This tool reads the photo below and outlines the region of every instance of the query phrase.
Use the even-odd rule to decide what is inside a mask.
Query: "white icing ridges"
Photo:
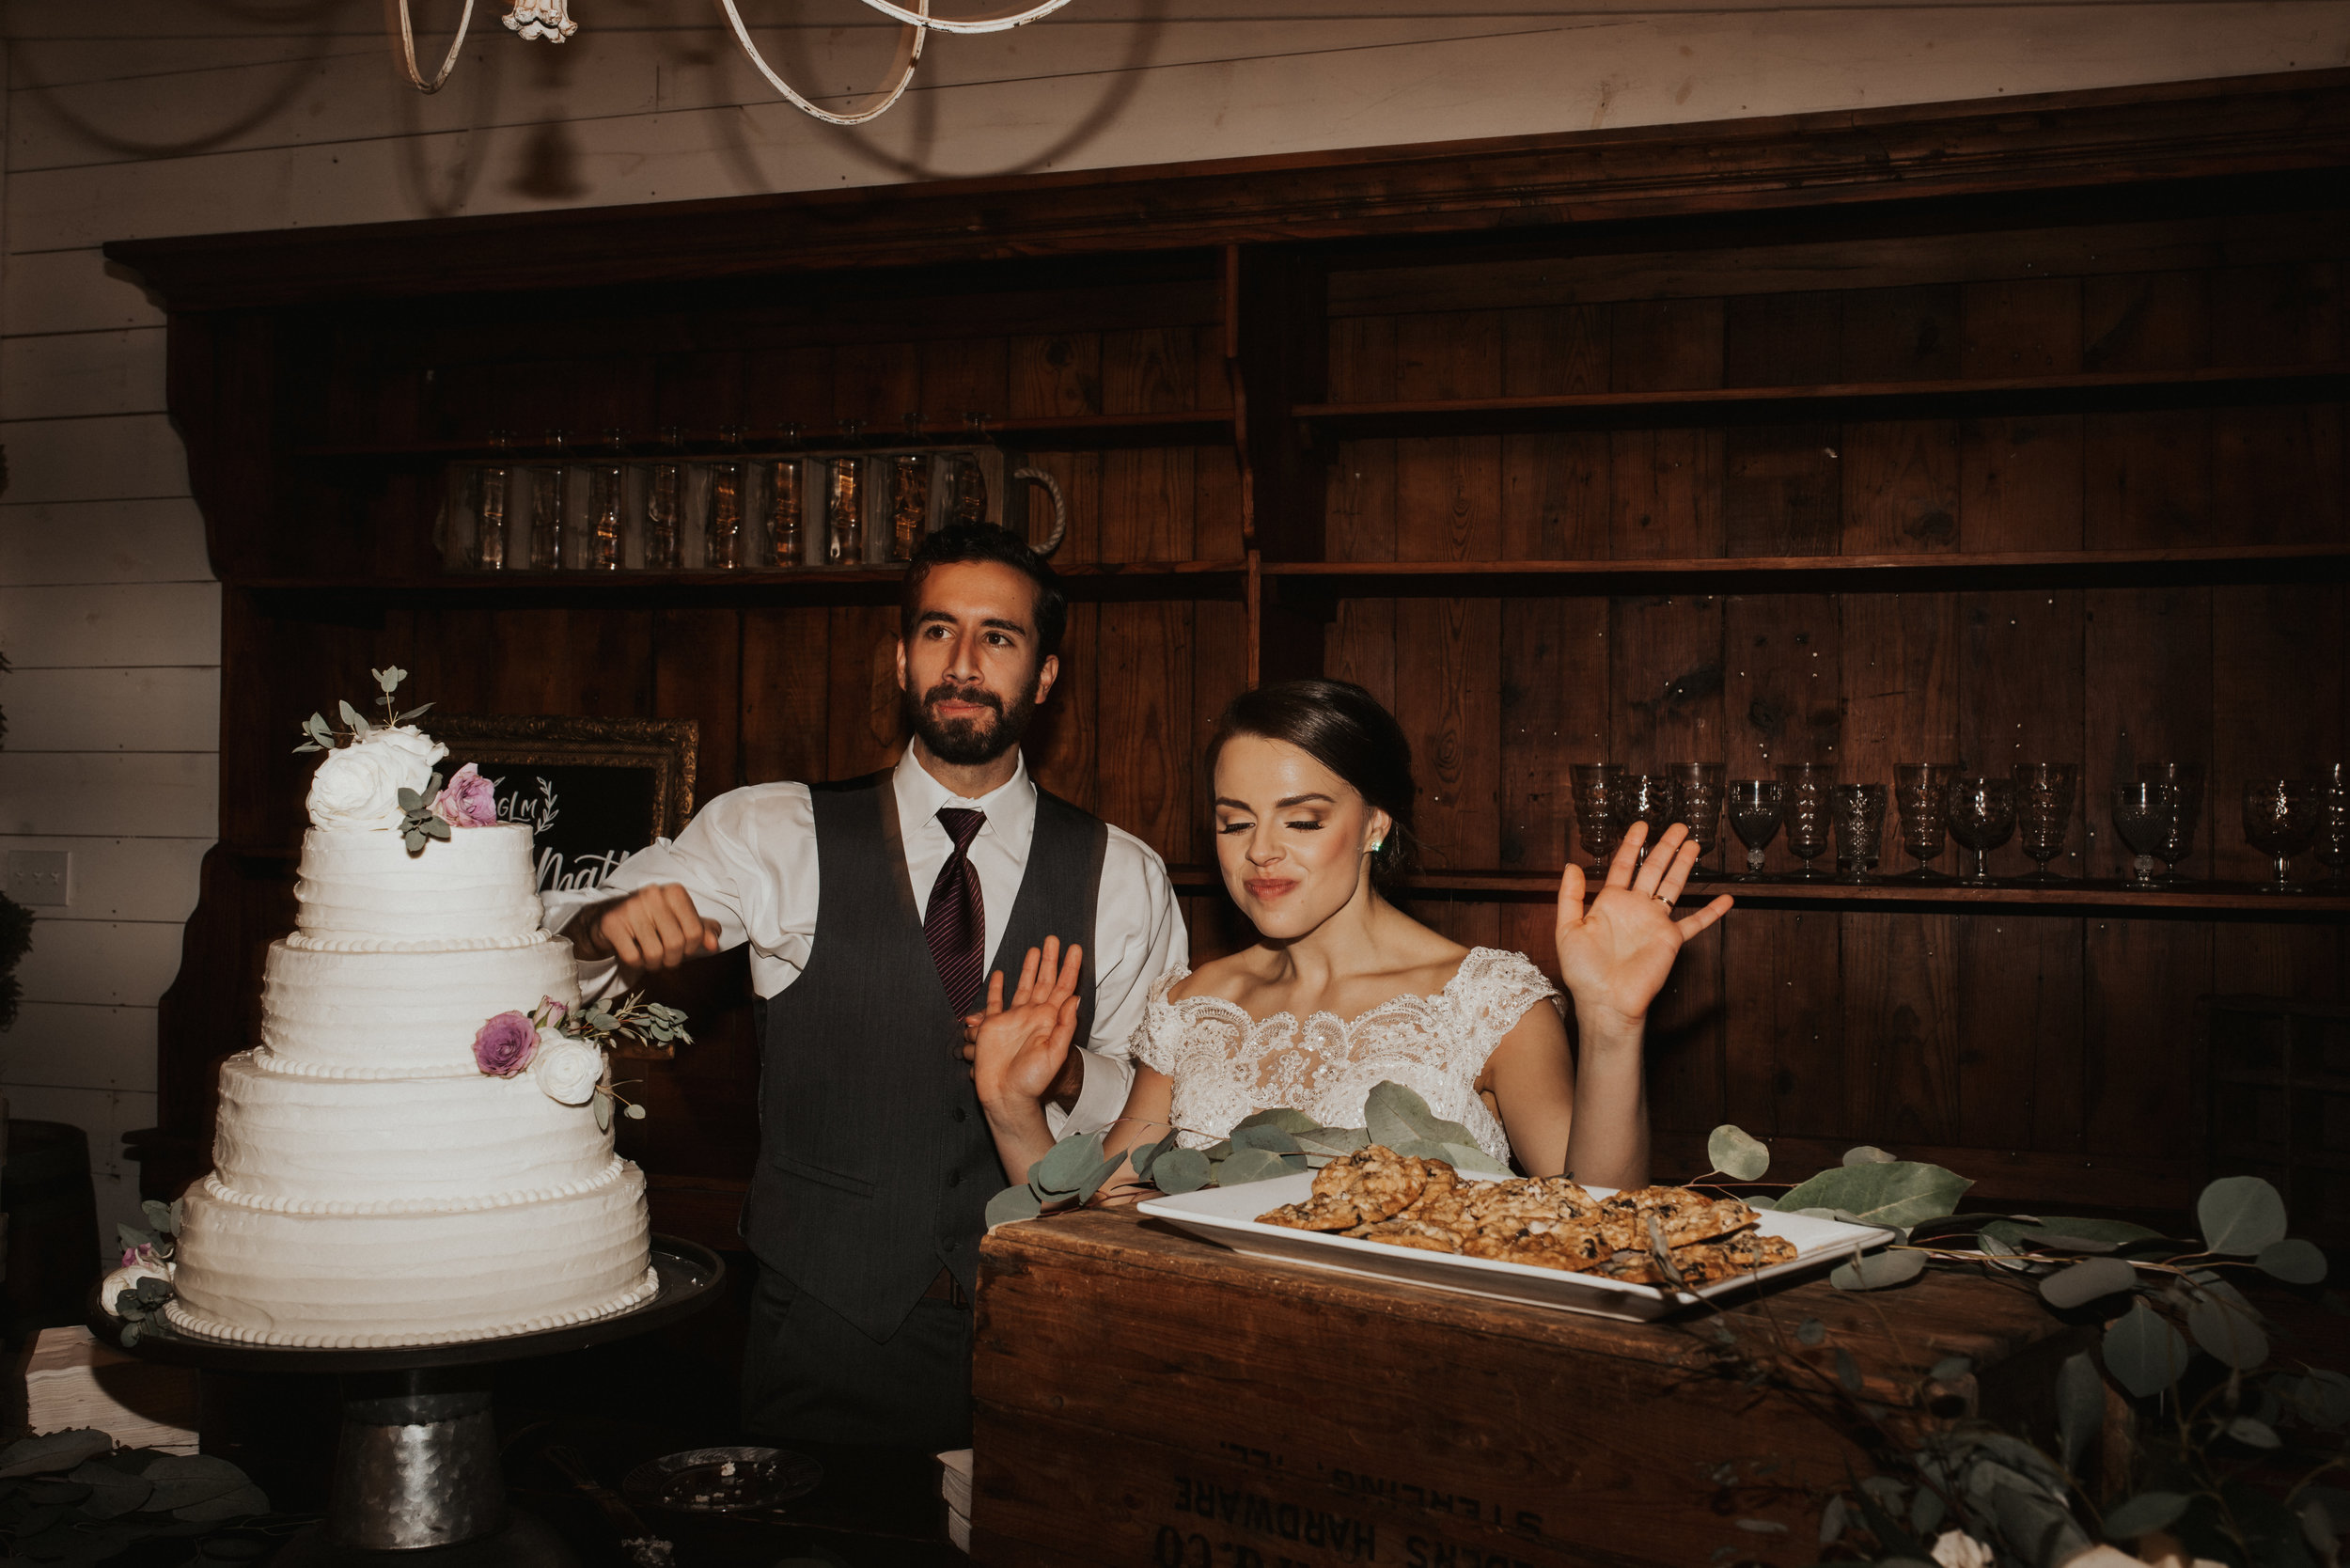
[[[568,1006],[577,1001],[576,968],[569,942],[540,935],[525,946],[432,951],[320,951],[281,940],[273,944],[264,965],[261,1043],[285,1062],[360,1070],[373,1075],[402,1069],[425,1074],[473,1069],[472,1041],[487,1018],[506,1011],[531,1011],[549,995]]]
[[[188,1193],[176,1268],[171,1320],[199,1333],[253,1343],[330,1346],[431,1344],[529,1332],[624,1310],[651,1289],[642,1174],[622,1161],[617,1179],[581,1193],[478,1211],[321,1215],[274,1212],[222,1201],[203,1184]]]
[[[410,855],[400,832],[379,828],[312,828],[306,833],[297,886],[298,928],[306,937],[352,938],[443,947],[531,936],[541,921],[542,909],[537,895],[532,830],[525,824],[503,823],[493,826],[454,829],[449,839],[431,841],[421,855]]]

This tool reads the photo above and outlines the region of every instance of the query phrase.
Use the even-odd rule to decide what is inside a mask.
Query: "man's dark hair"
[[[1034,618],[1039,661],[1057,654],[1068,623],[1068,601],[1050,564],[1017,535],[993,524],[955,523],[929,535],[917,548],[910,563],[901,604],[901,635],[910,642],[914,636],[922,587],[932,567],[970,562],[993,562],[1007,565],[1027,576],[1036,587]]]

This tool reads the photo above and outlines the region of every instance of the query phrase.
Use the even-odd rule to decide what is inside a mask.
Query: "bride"
[[[1406,915],[1386,897],[1408,864],[1413,788],[1407,741],[1394,718],[1362,687],[1331,679],[1278,682],[1239,696],[1224,712],[1209,753],[1218,861],[1227,889],[1260,937],[1246,950],[1161,979],[1133,1042],[1136,1078],[1104,1146],[1113,1154],[1180,1128],[1183,1143],[1205,1148],[1257,1110],[1287,1105],[1331,1126],[1360,1125],[1369,1090],[1386,1078],[1416,1090],[1438,1116],[1465,1123],[1486,1152],[1535,1177],[1567,1173],[1587,1184],[1622,1187],[1646,1184],[1649,1143],[1641,1061],[1644,1018],[1684,942],[1720,918],[1733,902],[1726,894],[1677,922],[1671,911],[1699,853],[1681,824],[1668,827],[1641,865],[1645,823],[1630,829],[1588,909],[1583,870],[1570,863],[1561,881],[1556,929],[1557,962],[1574,1011],[1578,1047],[1571,1053],[1558,992],[1523,954],[1457,944]],[[1039,1103],[1065,1061],[1075,1027],[1080,954],[1051,940],[1029,952],[1009,1004],[997,972],[972,1051],[975,1086],[1010,1180],[1019,1184],[1054,1143]]]

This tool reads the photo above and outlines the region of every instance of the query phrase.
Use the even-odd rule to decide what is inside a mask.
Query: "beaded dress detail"
[[[1206,1148],[1256,1110],[1292,1107],[1329,1126],[1359,1126],[1369,1091],[1385,1079],[1417,1091],[1437,1116],[1465,1124],[1484,1151],[1506,1165],[1512,1156],[1504,1131],[1473,1086],[1494,1050],[1531,1007],[1546,999],[1559,1006],[1559,993],[1521,953],[1479,948],[1472,950],[1441,993],[1399,996],[1347,1021],[1322,1011],[1301,1020],[1287,1011],[1255,1021],[1237,1003],[1207,994],[1170,1000],[1169,991],[1191,972],[1173,969],[1152,987],[1135,1045],[1136,1058],[1173,1079],[1172,1115],[1184,1146]]]

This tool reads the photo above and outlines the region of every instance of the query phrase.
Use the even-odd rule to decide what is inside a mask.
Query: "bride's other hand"
[[[985,1012],[978,1018],[971,1055],[976,1094],[984,1107],[1007,1105],[1035,1110],[1053,1087],[1069,1057],[1079,1011],[1077,992],[1083,949],[1073,943],[1063,955],[1058,937],[1046,937],[1042,952],[1029,949],[1010,1005],[1005,1002],[1003,971],[991,975]]]
[[[1733,905],[1727,893],[1678,921],[1672,911],[1700,853],[1684,824],[1669,825],[1644,865],[1638,864],[1640,845],[1646,840],[1649,825],[1641,822],[1626,831],[1603,886],[1586,908],[1584,872],[1571,862],[1562,878],[1556,931],[1559,971],[1578,1012],[1594,1011],[1637,1027],[1666,981],[1683,944],[1721,918]]]

